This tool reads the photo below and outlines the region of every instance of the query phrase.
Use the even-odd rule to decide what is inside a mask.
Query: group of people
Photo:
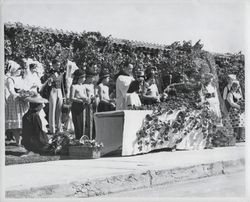
[[[95,64],[84,65],[79,68],[74,68],[67,64],[64,69],[59,60],[54,59],[49,70],[43,74],[38,75],[38,65],[34,62],[24,62],[20,65],[13,61],[6,62],[5,83],[5,125],[7,138],[14,137],[17,145],[22,145],[29,149],[36,152],[48,144],[48,139],[45,134],[53,135],[64,130],[68,130],[71,127],[74,131],[76,139],[80,139],[84,134],[90,139],[95,139],[94,112],[100,112],[131,109],[142,104],[151,104],[159,102],[159,94],[155,80],[155,71],[153,68],[146,71],[145,74],[141,66],[135,73],[135,79],[133,75],[134,66],[130,63],[126,63],[120,72],[115,76],[115,80],[116,87],[113,93],[110,93],[110,73],[108,69],[102,69],[98,76],[96,72]],[[68,118],[63,120],[65,113]]]
[[[138,107],[142,105],[142,104],[147,105],[156,104],[154,103],[160,102],[160,96],[158,88],[156,82],[156,73],[154,68],[149,68],[144,71],[142,66],[139,66],[135,72],[134,71],[135,79],[133,76],[133,70],[134,68],[132,64],[126,63],[123,70],[119,72],[116,76],[116,109],[119,110],[133,109],[133,107]]]
[[[49,145],[48,134],[54,135],[59,132],[73,128],[76,139],[80,139],[84,135],[91,139],[95,139],[94,113],[117,110],[124,110],[133,109],[142,105],[151,105],[160,102],[161,96],[158,89],[156,78],[156,68],[147,68],[145,71],[143,66],[139,65],[135,67],[129,61],[125,62],[120,72],[114,76],[115,88],[111,94],[110,89],[110,73],[108,69],[103,68],[98,75],[96,71],[96,64],[92,63],[85,63],[79,66],[79,68],[70,61],[66,65],[61,64],[59,60],[54,59],[51,64],[51,68],[45,73],[39,75],[37,70],[38,65],[33,62],[20,65],[12,61],[8,61],[6,65],[5,80],[5,126],[7,136],[15,138],[17,145],[22,145],[28,150],[36,152],[43,152],[47,150]],[[241,111],[241,107],[239,103],[243,98],[239,83],[236,79],[235,75],[229,75],[229,83],[225,89],[223,96],[225,103],[229,103],[230,109],[228,108],[229,113],[235,133],[240,133],[243,129],[241,122],[243,118]],[[211,108],[219,118],[221,116],[221,112],[217,89],[214,84],[212,74],[206,74],[207,83],[203,87],[201,95],[206,101],[210,102]]]

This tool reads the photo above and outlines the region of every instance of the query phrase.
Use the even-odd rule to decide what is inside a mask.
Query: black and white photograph
[[[247,111],[247,51],[249,39],[247,27],[250,2],[246,0],[176,0],[133,0],[86,0],[58,1],[4,0],[1,3],[2,52],[1,75],[1,165],[1,198],[5,201],[17,199],[24,201],[31,199],[80,200],[92,199],[97,200],[157,200],[170,201],[167,199],[183,201],[200,198],[196,201],[247,201],[249,194],[247,187],[247,139],[246,135]]]

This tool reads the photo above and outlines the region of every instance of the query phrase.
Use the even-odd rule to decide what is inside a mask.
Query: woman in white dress
[[[16,140],[17,145],[20,146],[21,144],[21,139],[20,139],[22,127],[22,118],[28,109],[28,102],[25,101],[22,95],[22,90],[25,90],[24,81],[22,77],[22,68],[17,63],[13,63],[10,65],[9,74],[10,74],[6,80],[6,87],[9,94],[9,95],[10,96],[6,97],[5,110],[5,129],[11,131],[14,136]]]
[[[146,83],[146,89],[144,97],[144,104],[149,105],[154,104],[160,102],[160,96],[154,75],[151,73],[150,72],[147,76]]]
[[[40,76],[42,76],[38,74],[38,66],[36,62],[32,62],[32,61],[29,63],[27,63],[25,72],[24,73],[23,78],[24,76],[24,81],[25,89],[28,91],[34,92],[35,94],[39,94],[43,89],[47,83],[48,81],[43,84],[41,83]],[[48,123],[45,117],[46,115],[43,109],[42,108],[39,112],[39,114],[42,124],[43,131],[48,132],[47,125],[48,127]]]
[[[203,78],[205,81],[203,86],[202,87],[201,94],[201,99],[202,103],[207,101],[209,104],[209,108],[215,115],[218,119],[219,120],[221,120],[222,115],[221,117],[220,103],[217,89],[213,78],[214,76],[214,75],[210,73],[206,73]]]

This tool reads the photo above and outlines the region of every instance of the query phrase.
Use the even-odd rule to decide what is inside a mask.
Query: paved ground
[[[173,176],[172,180],[177,181],[183,179],[188,179],[198,177],[199,171],[203,175],[211,175],[217,172],[224,172],[224,167],[230,166],[234,161],[245,158],[245,151],[244,142],[233,147],[216,148],[212,149],[197,151],[193,151],[159,152],[127,157],[112,157],[89,160],[64,160],[44,162],[28,164],[10,165],[5,167],[4,174],[5,189],[8,197],[13,197],[17,198],[21,197],[85,197],[119,191],[124,188],[128,189],[133,187],[137,182],[136,187],[140,187],[146,185],[162,183],[158,180],[162,180],[161,176]],[[213,164],[222,161],[227,164]],[[187,173],[184,168],[190,167]],[[107,190],[100,190],[100,188],[104,188]],[[230,165],[226,161],[231,161]],[[92,188],[96,189],[93,192]],[[75,193],[80,193],[79,196]],[[119,186],[116,184],[119,182]],[[83,192],[87,190],[87,193]]]
[[[210,197],[245,197],[245,172],[239,172],[237,173],[222,175],[214,176],[185,182],[153,187],[153,188],[142,189],[106,195],[101,197],[146,197],[146,198],[151,197]]]
[[[28,163],[40,162],[53,161],[62,159],[63,158],[58,155],[50,155],[44,156],[46,155],[41,155],[30,152],[27,151],[23,146],[19,147],[14,144],[14,143],[9,141],[5,141],[5,165],[21,164]]]

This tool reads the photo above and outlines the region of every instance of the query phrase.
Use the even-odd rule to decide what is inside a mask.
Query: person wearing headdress
[[[40,110],[44,107],[44,103],[46,103],[49,101],[39,96],[41,95],[37,95],[30,97],[26,98],[26,101],[29,102],[29,108],[28,112],[26,112],[22,118],[23,125],[22,130],[22,145],[29,151],[31,151],[37,153],[46,153],[48,150],[49,146],[49,142],[48,137],[45,130],[46,130],[42,123],[42,121],[40,115]]]
[[[85,135],[89,137],[89,139],[94,139],[95,137],[94,118],[94,114],[97,108],[98,104],[98,95],[97,90],[95,86],[96,78],[95,78],[97,74],[95,69],[93,68],[96,66],[92,63],[90,63],[88,68],[86,68],[86,79],[83,85],[86,90],[87,99],[88,101],[86,107],[86,120],[85,131]]]
[[[132,81],[134,81],[133,74],[133,65],[128,61],[126,61],[124,65],[124,67],[116,76],[116,110],[126,110],[127,108],[127,103],[126,96],[129,86]]]
[[[30,62],[32,63],[28,63],[26,68],[24,77],[26,85],[27,90],[34,91],[34,92],[38,92],[40,93],[42,91],[46,84],[46,82],[42,84],[38,73],[38,65],[34,62]]]
[[[110,99],[109,92],[109,86],[110,75],[108,70],[107,69],[103,69],[100,73],[99,76],[98,87],[98,93],[100,100],[99,105],[98,103],[97,111],[100,112],[111,111],[115,110],[115,106],[113,100]]]
[[[228,94],[231,89],[232,83],[237,80],[236,75],[234,74],[229,74],[227,78],[227,82],[228,82],[226,86],[224,87],[223,94],[223,100],[224,100],[227,111],[229,111],[231,105],[230,104],[229,102],[228,104],[227,98]],[[242,95],[241,88],[240,90],[240,91]]]
[[[83,84],[85,80],[85,75],[86,77],[85,71],[81,69],[78,69],[74,71],[73,75],[73,84],[71,88],[70,98],[72,102],[71,113],[72,111],[72,118],[74,126],[75,136],[76,139],[80,139],[85,133],[85,121],[86,105],[89,101],[88,100],[85,86]]]
[[[227,98],[227,100],[229,103],[230,104],[229,115],[231,122],[231,124],[234,130],[234,134],[237,140],[241,139],[244,131],[244,124],[245,126],[244,119],[244,105],[245,105],[242,94],[240,90],[240,86],[238,81],[236,80],[235,79],[232,83],[230,90],[228,93]]]
[[[22,77],[22,69],[20,65],[13,61],[14,62],[9,62],[9,66],[8,71],[9,73],[6,79],[6,90],[9,94],[7,98],[6,96],[5,109],[5,129],[10,131],[13,135],[15,137],[16,143],[19,147],[21,144],[21,137],[22,121],[22,117],[24,114],[28,109],[28,102],[24,100],[23,92],[24,88],[24,81]]]

